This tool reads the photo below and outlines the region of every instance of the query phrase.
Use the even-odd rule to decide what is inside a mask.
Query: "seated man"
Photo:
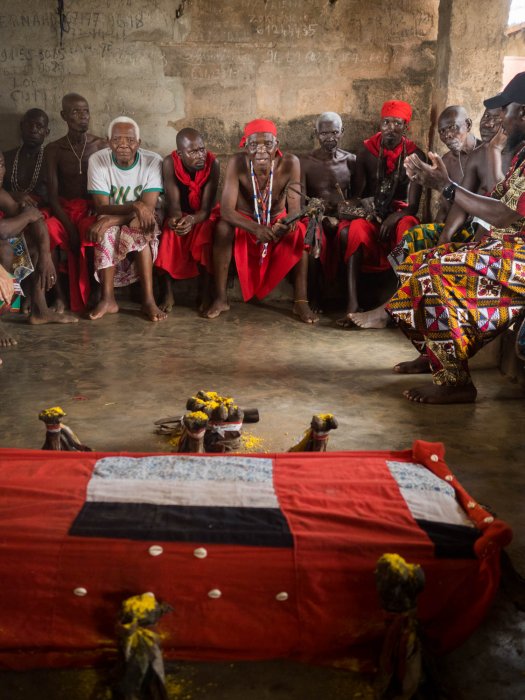
[[[49,122],[48,115],[41,109],[35,108],[27,111],[23,116],[20,122],[21,145],[4,153],[6,169],[4,188],[16,202],[22,202],[34,206],[39,206],[47,202],[46,171],[46,161],[43,142],[49,134]]]
[[[368,211],[366,217],[341,222],[339,230],[348,272],[348,293],[347,314],[337,323],[344,327],[352,324],[351,314],[358,311],[357,278],[361,269],[372,272],[390,269],[388,255],[394,246],[398,244],[406,231],[419,222],[416,216],[422,191],[421,185],[415,183],[410,186],[403,165],[405,156],[415,152],[424,158],[422,151],[405,136],[412,114],[412,109],[408,103],[400,101],[389,101],[384,103],[381,112],[381,127],[379,132],[364,142],[364,146],[357,156],[354,195],[365,200],[356,204],[363,204]]]
[[[177,149],[163,159],[164,190],[167,203],[167,213],[155,266],[164,271],[165,297],[159,308],[166,312],[170,312],[174,304],[172,279],[187,279],[199,275],[202,281],[201,290],[201,312],[209,306],[209,275],[213,271],[212,258],[213,232],[220,215],[220,206],[213,206],[216,197],[220,171],[219,164],[214,155],[205,148],[201,135],[195,129],[185,128],[178,132],[176,139]]]
[[[78,321],[75,317],[64,313],[60,314],[48,308],[44,294],[56,284],[56,272],[51,257],[48,234],[42,212],[35,207],[16,202],[2,186],[5,174],[4,156],[0,151],[0,265],[15,276],[16,282],[20,284],[31,272],[35,272],[29,286],[31,309],[28,322],[33,325],[48,323],[66,323]],[[0,328],[0,346],[16,345],[16,340],[7,332]]]
[[[85,249],[81,247],[81,237],[78,228],[82,221],[91,214],[92,205],[87,193],[87,173],[89,156],[107,146],[104,140],[88,132],[90,117],[89,106],[85,98],[75,93],[69,93],[63,97],[61,116],[68,128],[66,135],[46,146],[45,155],[47,166],[47,183],[49,204],[54,218],[47,223],[52,250],[59,248],[67,252],[70,299],[71,310],[79,312],[83,311],[88,301],[90,286],[90,278]],[[63,309],[64,297],[59,285],[56,291]],[[53,254],[57,263],[58,251]]]
[[[245,147],[244,152],[232,156],[228,162],[221,204],[221,218],[216,228],[213,251],[216,297],[204,317],[213,319],[229,309],[226,290],[228,271],[233,249],[243,297],[246,302],[253,297],[263,298],[281,281],[290,270],[295,269],[294,300],[293,312],[305,323],[314,323],[319,319],[310,309],[306,295],[307,287],[308,254],[304,246],[305,226],[299,222],[290,226],[279,222],[286,216],[285,203],[291,216],[300,213],[300,194],[287,189],[288,185],[300,181],[300,164],[296,155],[280,153],[275,123],[259,118],[247,124],[240,145]]]
[[[333,112],[325,112],[317,118],[315,133],[320,147],[301,157],[301,181],[304,193],[308,196],[322,199],[326,203],[318,244],[310,253],[309,286],[312,290],[310,296],[317,311],[320,307],[321,285],[319,261],[325,278],[333,279],[337,272],[338,256],[336,237],[339,220],[339,206],[342,200],[350,199],[352,181],[355,171],[355,155],[338,147],[344,131],[340,115]]]
[[[432,368],[434,384],[406,390],[404,395],[411,401],[436,404],[473,402],[478,394],[468,371],[468,359],[487,343],[511,325],[525,308],[525,71],[515,76],[501,94],[484,101],[489,110],[500,106],[504,111],[503,128],[507,135],[507,149],[515,155],[504,180],[497,184],[490,197],[476,195],[451,181],[442,160],[435,154],[429,154],[432,166],[425,164],[414,154],[406,159],[406,169],[411,180],[440,191],[445,198],[461,207],[465,213],[477,216],[491,224],[490,232],[478,242],[472,242],[459,246],[448,244],[412,255],[398,270],[402,285],[386,307],[419,352],[425,355]]]
[[[92,155],[88,168],[88,191],[92,196],[98,217],[87,233],[87,238],[95,244],[95,274],[102,284],[101,300],[89,314],[91,320],[99,319],[108,313],[117,313],[119,309],[114,294],[114,287],[126,286],[140,279],[142,289],[142,312],[151,321],[164,320],[167,315],[157,307],[153,295],[152,268],[158,249],[158,237],[160,233],[155,216],[155,209],[159,194],[163,191],[162,178],[162,159],[158,154],[140,148],[140,131],[136,122],[128,117],[118,117],[111,122],[108,128],[109,147]]]

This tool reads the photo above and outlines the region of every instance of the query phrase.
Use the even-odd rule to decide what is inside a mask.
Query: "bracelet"
[[[449,202],[452,204],[454,202],[457,184],[452,182],[443,188],[441,192],[442,196]]]

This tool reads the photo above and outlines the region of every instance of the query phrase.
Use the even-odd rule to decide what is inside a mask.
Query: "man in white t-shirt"
[[[155,216],[155,208],[159,194],[163,191],[162,176],[162,159],[160,155],[140,148],[140,130],[135,121],[127,117],[118,117],[111,122],[108,129],[109,148],[97,152],[89,159],[88,172],[88,193],[92,196],[98,217],[87,233],[87,238],[95,244],[95,275],[101,283],[102,289],[101,299],[89,315],[91,320],[99,319],[107,313],[116,313],[119,309],[114,294],[114,287],[125,286],[140,279],[142,290],[142,312],[151,321],[164,320],[167,315],[157,307],[153,295],[152,274],[153,262],[157,255],[159,230]]]

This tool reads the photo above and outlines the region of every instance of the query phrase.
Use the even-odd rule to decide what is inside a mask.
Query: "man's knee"
[[[220,245],[224,245],[231,244],[234,238],[234,227],[230,224],[222,219],[217,222],[214,233],[214,241]]]
[[[346,249],[348,242],[349,228],[349,224],[341,229],[339,234],[341,243],[341,247],[344,253]]]

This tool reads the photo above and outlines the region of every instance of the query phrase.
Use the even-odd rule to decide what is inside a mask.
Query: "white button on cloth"
[[[439,460],[439,458],[437,454],[433,454],[430,456],[430,460],[433,462],[438,462]]]
[[[196,548],[193,553],[196,558],[203,559],[207,557],[207,550],[204,548]]]
[[[289,597],[287,592],[279,592],[276,596],[276,600],[282,602],[288,600],[288,596]]]
[[[75,595],[79,597],[83,597],[87,595],[87,589],[83,587],[78,587],[73,590],[74,595]]]
[[[221,597],[222,596],[222,592],[218,589],[213,589],[208,592],[208,597],[209,597],[213,599],[217,599]]]
[[[448,483],[449,482],[453,481],[454,477],[451,475],[447,475],[446,477],[445,475],[445,479]]]
[[[161,555],[164,551],[162,546],[157,545],[153,545],[148,550],[150,555],[155,557]]]
[[[489,524],[493,522],[494,522],[494,517],[490,516],[484,518],[483,522]]]
[[[476,503],[472,501],[470,501],[467,503],[467,507],[470,509],[474,509],[476,507]]]

